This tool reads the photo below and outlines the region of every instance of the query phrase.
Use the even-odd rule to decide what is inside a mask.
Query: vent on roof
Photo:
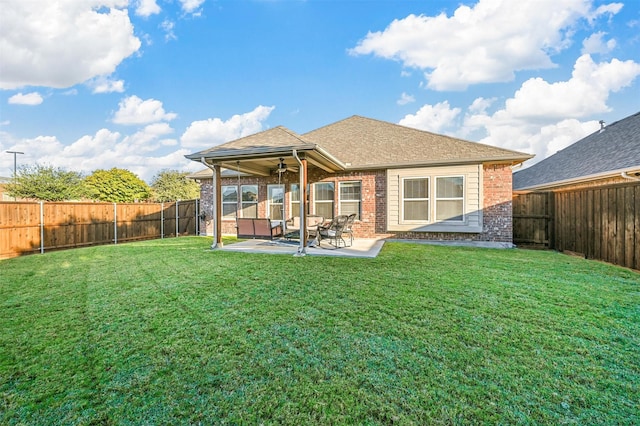
[[[599,123],[601,127],[600,126],[600,131],[599,131],[600,133],[604,131],[605,129],[605,122],[604,120],[600,120]]]

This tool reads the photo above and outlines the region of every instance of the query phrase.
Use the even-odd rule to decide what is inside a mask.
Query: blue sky
[[[0,19],[0,176],[12,176],[13,156],[4,151],[22,151],[17,165],[41,163],[86,173],[100,168],[125,167],[149,182],[160,169],[199,170],[202,166],[184,159],[184,155],[282,124],[300,134],[356,114],[537,155],[531,165],[599,128],[598,121],[614,122],[640,110],[640,1],[560,0],[517,1],[321,0],[2,0]]]

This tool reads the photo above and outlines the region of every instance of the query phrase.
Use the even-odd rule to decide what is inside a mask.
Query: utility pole
[[[8,153],[13,154],[14,158],[13,178],[14,184],[16,183],[17,169],[17,155],[20,154],[24,154],[24,152],[14,151],[5,151]],[[16,197],[14,195],[14,201],[16,201]]]

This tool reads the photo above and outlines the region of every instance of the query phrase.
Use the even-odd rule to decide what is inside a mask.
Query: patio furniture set
[[[339,215],[327,222],[323,216],[308,216],[306,229],[307,239],[314,238],[309,245],[321,247],[321,240],[327,240],[334,248],[349,247],[353,244],[353,233],[352,228],[356,215],[351,213],[350,215]],[[249,239],[267,239],[272,240],[276,238],[283,238],[287,240],[296,239],[300,239],[300,217],[293,217],[285,222],[284,230],[280,221],[273,221],[267,218],[237,218],[237,237]]]

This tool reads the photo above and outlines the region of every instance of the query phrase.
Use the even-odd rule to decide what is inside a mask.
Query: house
[[[513,182],[513,190],[518,191],[554,191],[606,185],[611,184],[634,181],[640,181],[640,112],[606,126],[601,121],[601,129],[593,133],[551,156],[528,168],[514,173]]]
[[[202,205],[209,221],[207,230],[214,235],[219,244],[222,233],[235,234],[235,217],[268,217],[274,220],[312,214],[329,218],[339,214],[357,213],[357,219],[353,229],[356,237],[512,242],[512,167],[529,159],[532,155],[427,132],[361,116],[353,116],[302,135],[280,126],[185,156],[206,166],[206,172],[192,176],[201,179]]]
[[[590,259],[597,259],[634,269],[640,269],[640,112],[606,126],[602,121],[600,129],[551,156],[528,168],[515,173],[513,178],[514,198],[514,239],[517,243],[538,245],[563,252],[578,254]]]

